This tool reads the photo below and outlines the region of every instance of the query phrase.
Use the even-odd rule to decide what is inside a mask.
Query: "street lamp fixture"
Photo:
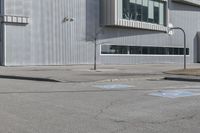
[[[184,70],[186,70],[187,61],[186,58],[186,53],[187,55],[186,48],[186,34],[184,29],[180,27],[169,27],[169,29],[168,33],[171,34],[173,30],[179,30],[183,32],[184,38]]]

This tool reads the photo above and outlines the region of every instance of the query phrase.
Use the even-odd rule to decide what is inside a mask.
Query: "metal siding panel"
[[[86,64],[93,63],[93,45],[90,41],[86,39],[88,35],[86,30],[90,30],[91,34],[94,30],[94,27],[99,26],[99,4],[98,0],[26,0],[26,2],[21,0],[6,0],[5,14],[12,15],[29,16],[31,19],[30,25],[24,26],[6,25],[7,56],[7,65],[54,65],[77,64]],[[112,44],[142,46],[173,46],[182,47],[182,34],[178,32],[174,37],[170,37],[166,34],[161,32],[126,28],[104,28],[104,34],[100,34],[100,42],[108,42]],[[196,32],[200,30],[200,12],[199,8],[195,8],[190,6],[182,5],[174,3],[170,3],[170,21],[176,26],[181,26],[187,31],[188,41],[188,45],[193,53],[194,39]],[[151,57],[145,56],[98,56],[98,63],[107,64],[124,64],[147,63],[168,63],[172,62],[181,63],[183,58],[179,56],[176,57],[172,56],[155,56]],[[63,19],[68,16],[75,19],[75,21],[63,23]],[[193,62],[194,55],[191,55],[188,61]],[[86,17],[88,13],[90,17]],[[180,11],[179,9],[185,9]]]
[[[8,55],[8,59],[7,61],[8,65],[56,65],[71,64],[75,64],[92,63],[92,53],[87,51],[91,51],[93,45],[89,42],[85,41],[86,31],[85,32],[86,26],[86,0],[48,0],[30,0],[25,1],[27,2],[22,2],[22,0],[15,0],[14,2],[11,0],[6,0],[6,14],[15,15],[27,15],[31,17],[32,21],[30,25],[25,27],[21,26],[18,27],[16,26],[7,25],[7,32],[8,36],[7,40],[13,39],[10,36],[13,36],[17,33],[24,31],[24,35],[17,36],[19,39],[14,42],[10,41],[7,42],[8,48],[7,47]],[[28,56],[29,60],[20,59],[13,55],[21,53]],[[63,18],[68,16],[76,20],[72,22],[63,23]],[[90,0],[89,4],[94,6],[90,12],[93,12],[99,4]],[[98,12],[95,12],[92,17],[97,17]],[[29,10],[25,7],[32,7]],[[92,19],[93,23],[98,23]],[[27,51],[26,45],[29,46]],[[16,51],[13,50],[14,47]]]

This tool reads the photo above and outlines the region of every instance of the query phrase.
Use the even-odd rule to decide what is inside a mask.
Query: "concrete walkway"
[[[142,64],[138,65],[98,65],[98,69],[96,71],[92,70],[92,65],[78,65],[56,66],[40,66],[18,67],[0,67],[0,78],[18,79],[25,80],[47,81],[54,82],[65,82],[69,83],[78,82],[90,82],[105,81],[121,79],[131,79],[140,76],[147,76],[151,77],[153,75],[164,76],[163,72],[169,71],[170,70],[181,69],[183,65],[165,64]],[[189,67],[187,68],[200,68],[200,64],[191,64],[187,66]]]

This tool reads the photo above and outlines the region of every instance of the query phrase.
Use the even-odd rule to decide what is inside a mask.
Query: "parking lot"
[[[192,93],[198,93],[198,89],[200,89],[200,83],[196,82],[189,82],[171,81],[163,80],[161,75],[156,75],[154,76],[137,76],[131,79],[124,80],[93,82],[87,82],[63,83],[30,81],[11,79],[0,79],[0,132],[5,133],[157,133],[198,133],[200,129],[199,127],[200,119],[200,103],[199,105],[200,96],[196,95],[194,96],[172,97],[174,98],[150,95],[154,93],[162,92],[166,90],[185,90]]]

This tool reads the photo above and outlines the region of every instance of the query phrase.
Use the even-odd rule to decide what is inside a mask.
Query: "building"
[[[200,0],[112,0],[1,0],[1,10],[0,58],[0,64],[6,66],[39,65],[56,65],[79,64],[92,64],[94,60],[94,40],[97,36],[97,62],[100,64],[128,64],[151,63],[183,63],[183,34],[179,31],[175,31],[173,36],[168,36],[168,25],[171,24],[182,28],[186,31],[187,37],[187,59],[189,63],[200,62],[200,52],[199,48],[200,42],[199,36],[200,28]]]

